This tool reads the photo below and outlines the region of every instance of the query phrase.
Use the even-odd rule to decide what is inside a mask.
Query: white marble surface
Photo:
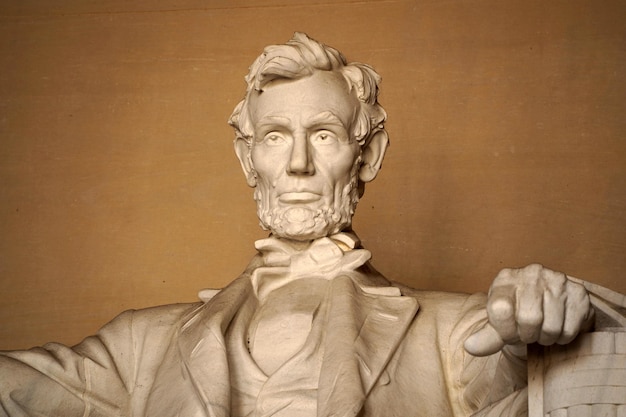
[[[377,178],[388,142],[384,124],[386,114],[377,101],[379,76],[366,64],[347,64],[339,52],[298,33],[287,45],[269,47],[251,66],[245,99],[238,105],[229,121],[236,131],[235,149],[248,184],[253,188],[261,226],[272,235],[256,243],[258,253],[241,276],[221,291],[204,291],[201,303],[126,312],[75,348],[54,344],[28,351],[0,354],[0,415],[115,416],[356,416],[406,415],[457,416],[525,413],[526,345],[537,342],[543,345],[567,344],[593,325],[594,313],[586,284],[534,263],[524,268],[502,270],[495,279],[487,297],[419,291],[389,282],[368,263],[371,256],[351,230],[352,215],[367,183]],[[547,385],[552,373],[543,373]],[[544,394],[544,403],[554,402]]]

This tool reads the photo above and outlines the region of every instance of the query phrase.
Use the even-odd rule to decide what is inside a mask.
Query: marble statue
[[[383,124],[387,115],[377,101],[379,76],[368,64],[348,63],[338,51],[297,32],[287,44],[267,47],[249,69],[245,99],[238,104],[229,121],[236,131],[235,150],[249,186],[253,187],[260,224],[270,236],[255,243],[258,252],[243,273],[224,289],[200,291],[201,302],[124,312],[74,348],[52,343],[25,351],[0,353],[0,416],[125,416],[129,417],[264,416],[514,416],[527,414],[526,345],[536,342],[543,346],[566,345],[593,325],[595,313],[585,284],[537,264],[518,269],[504,269],[495,279],[488,296],[419,291],[388,281],[369,264],[370,252],[362,247],[351,227],[352,216],[366,183],[376,179],[389,140]]]

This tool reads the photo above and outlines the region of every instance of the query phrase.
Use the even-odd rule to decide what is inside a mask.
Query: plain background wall
[[[626,293],[626,171],[625,116],[626,4],[622,1],[569,0],[347,1],[332,2],[262,0],[253,2],[233,1],[13,0],[0,6],[0,348],[21,348],[53,340],[74,344],[123,310],[167,303],[195,301],[197,289],[224,286],[241,272],[254,253],[253,241],[266,235],[257,226],[254,204],[232,149],[233,134],[225,121],[243,94],[246,69],[267,44],[284,43],[298,30],[341,50],[349,60],[371,63],[383,77],[381,101],[390,115],[387,125],[392,142],[380,177],[368,187],[355,217],[355,229],[374,255],[373,264],[388,277],[420,288],[473,292],[486,290],[499,268],[537,262]]]

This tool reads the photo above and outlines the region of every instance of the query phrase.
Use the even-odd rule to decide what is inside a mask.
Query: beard
[[[264,230],[268,230],[277,237],[301,241],[312,240],[332,235],[340,232],[351,226],[351,222],[359,199],[357,184],[358,160],[352,171],[349,183],[343,187],[340,195],[335,195],[331,204],[313,209],[303,206],[296,205],[284,207],[273,207],[268,198],[264,198],[263,192],[259,186],[255,189],[255,199],[257,203],[257,214],[260,220],[260,225]]]

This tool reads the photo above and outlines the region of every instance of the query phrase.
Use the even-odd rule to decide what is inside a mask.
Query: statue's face
[[[298,240],[309,240],[337,233],[351,224],[351,219],[357,199],[357,185],[360,156],[360,145],[350,137],[351,128],[359,108],[358,100],[341,75],[333,72],[318,72],[311,76],[297,80],[280,80],[269,83],[261,93],[254,93],[250,100],[249,109],[254,131],[251,159],[257,178],[255,197],[262,226],[280,237]]]

